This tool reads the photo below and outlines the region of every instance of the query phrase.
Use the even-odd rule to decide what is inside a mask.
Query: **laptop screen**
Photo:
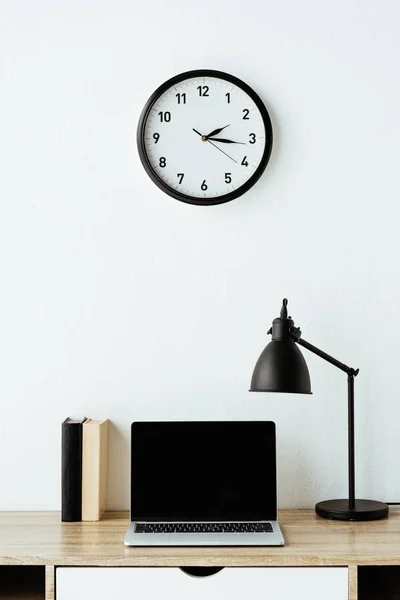
[[[144,422],[132,424],[131,471],[131,521],[220,521],[275,520],[277,510],[275,432],[275,424],[271,422]]]

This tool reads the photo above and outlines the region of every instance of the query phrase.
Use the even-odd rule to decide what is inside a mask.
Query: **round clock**
[[[266,167],[271,153],[273,136],[270,117],[265,106],[257,94],[245,83],[233,76],[215,70],[196,70],[183,73],[167,81],[156,90],[145,105],[138,124],[137,141],[140,158],[147,173],[157,186],[175,199],[192,204],[209,205],[224,203],[238,197],[250,189],[260,177]]]

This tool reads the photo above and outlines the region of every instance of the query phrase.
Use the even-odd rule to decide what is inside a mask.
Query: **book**
[[[82,510],[82,429],[85,418],[74,419],[68,417],[62,424],[62,479],[61,483],[62,491],[62,521],[71,522],[81,520]]]
[[[82,471],[82,521],[99,521],[106,509],[107,497],[108,463],[108,445],[109,423],[108,419],[102,421],[87,419],[83,425],[83,448]]]

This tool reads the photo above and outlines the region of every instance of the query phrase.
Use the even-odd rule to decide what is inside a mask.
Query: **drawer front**
[[[123,567],[93,568],[85,567],[73,568],[59,567],[56,572],[56,600],[131,600],[253,600],[348,600],[348,568],[290,567],[273,568],[256,567],[252,568],[228,567],[209,577],[195,577],[187,574],[176,567]]]

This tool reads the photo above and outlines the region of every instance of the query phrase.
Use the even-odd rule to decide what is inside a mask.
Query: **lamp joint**
[[[359,371],[359,369],[356,369],[350,368],[350,370],[348,374],[349,376],[356,377],[358,375]]]
[[[298,342],[300,340],[302,333],[300,328],[294,326],[289,328],[289,332],[292,336],[294,340],[294,341]]]

